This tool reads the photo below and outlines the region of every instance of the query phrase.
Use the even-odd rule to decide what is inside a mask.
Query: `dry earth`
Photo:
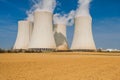
[[[113,55],[95,53],[61,53],[63,54],[57,53],[59,54],[0,54],[0,80],[120,80],[120,58],[119,53],[117,56]]]

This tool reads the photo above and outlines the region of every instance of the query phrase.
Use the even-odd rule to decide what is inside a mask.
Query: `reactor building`
[[[66,25],[64,24],[54,24],[54,36],[56,44],[56,49],[59,50],[68,50],[68,45],[66,33]]]
[[[47,11],[35,11],[34,14],[34,27],[33,32],[29,45],[29,49],[41,49],[39,50],[43,49],[47,50],[46,49],[50,50],[49,49],[51,50],[56,49],[55,38],[54,40],[53,29],[53,21],[52,23],[53,18],[53,14],[51,12]]]
[[[15,44],[13,48],[13,49],[17,49],[15,50],[20,49],[28,49],[29,42],[31,38],[33,27],[33,23],[29,21],[24,21],[26,20],[22,21],[19,21],[18,24],[18,32]]]
[[[95,41],[94,43],[92,32],[92,18],[89,16],[77,16],[75,19],[75,28],[73,40],[71,48],[73,50],[96,50]]]
[[[19,21],[18,24],[18,32],[15,44],[13,48],[13,49],[17,50],[21,49],[38,50],[69,50],[67,38],[66,31],[66,24],[58,23],[54,23],[53,25],[53,13],[49,11],[36,10],[33,15],[34,17],[34,21],[30,21],[28,20]],[[82,16],[84,15],[80,15],[75,17],[75,27],[73,41],[71,46],[71,50],[96,50],[95,42],[94,41],[92,31],[92,17],[90,15]],[[33,23],[33,22],[34,22],[34,26]]]

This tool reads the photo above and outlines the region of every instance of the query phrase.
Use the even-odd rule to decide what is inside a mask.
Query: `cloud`
[[[34,4],[29,11],[26,11],[26,12],[28,16],[26,19],[32,21],[33,21],[33,15],[34,11],[48,11],[53,13],[54,10],[56,6],[56,0],[31,0]]]
[[[74,12],[72,9],[72,12],[71,10],[69,14],[63,14],[63,15],[59,13],[54,14],[54,19],[53,17],[54,21],[54,24],[63,24],[68,26],[72,26],[74,23],[75,10]]]

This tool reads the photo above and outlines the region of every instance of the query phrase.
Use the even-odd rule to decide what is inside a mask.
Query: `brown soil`
[[[0,54],[0,80],[120,80],[120,54],[116,55],[115,54],[117,53],[111,54],[110,55],[107,53],[62,53],[63,54],[59,53],[55,54]]]

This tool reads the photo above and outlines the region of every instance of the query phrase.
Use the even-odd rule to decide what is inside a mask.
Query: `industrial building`
[[[52,22],[53,18],[53,14],[51,12],[47,11],[35,11],[34,14],[34,27],[33,32],[29,45],[29,49],[41,49],[39,50],[44,49],[48,49],[46,50],[52,49],[56,49],[56,46],[53,33],[53,23]]]
[[[33,23],[29,21],[19,21],[18,24],[18,32],[15,44],[13,48],[14,49],[28,49],[29,42],[31,38],[33,27]]]
[[[18,33],[15,44],[13,48],[14,49],[21,49],[38,50],[69,50],[67,38],[66,31],[66,24],[61,24],[59,23],[53,24],[53,13],[49,11],[36,10],[34,13],[34,20],[32,24],[32,22],[28,20],[20,21],[18,23]],[[82,16],[80,15],[75,17],[75,28],[73,40],[72,45],[70,50],[96,50],[95,42],[94,41],[92,31],[92,19],[90,15],[86,16]]]
[[[66,31],[66,25],[64,24],[54,24],[54,36],[56,44],[56,49],[59,50],[68,50],[68,45]]]
[[[95,43],[93,38],[92,29],[92,18],[89,16],[77,16],[75,19],[75,27],[74,36],[71,48],[73,50],[96,50]]]

